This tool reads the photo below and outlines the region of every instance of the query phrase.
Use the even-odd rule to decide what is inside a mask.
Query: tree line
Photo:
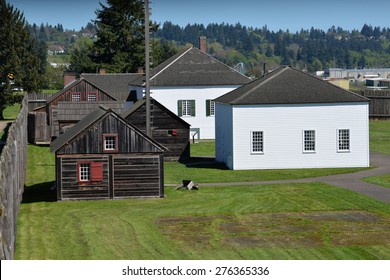
[[[207,36],[209,44],[209,52],[230,65],[242,62],[252,70],[261,69],[263,63],[270,63],[290,65],[312,72],[332,67],[349,68],[357,68],[390,67],[390,28],[373,27],[366,24],[359,30],[348,31],[341,28],[333,26],[326,31],[313,28],[307,30],[303,29],[294,33],[287,31],[272,31],[265,26],[261,28],[246,27],[240,24],[209,24],[205,26],[201,24],[191,24],[181,27],[168,21],[162,24],[155,37],[168,42],[175,42],[179,44],[191,43],[197,46],[199,36]]]
[[[65,30],[61,24],[54,25],[29,25],[25,20],[22,12],[10,5],[4,0],[0,0],[0,119],[2,118],[2,109],[16,101],[18,96],[13,93],[19,88],[29,91],[39,91],[45,84],[49,67],[46,61],[48,44],[62,44],[67,47],[70,65],[70,70],[80,73],[85,72],[94,72],[103,67],[109,73],[128,73],[135,72],[144,65],[144,0],[107,0],[96,12],[96,19],[79,30]],[[334,26],[325,31],[313,28],[292,33],[287,30],[272,31],[265,26],[261,28],[246,27],[240,24],[191,24],[181,27],[168,21],[160,25],[151,23],[152,38],[151,45],[153,67],[162,62],[190,44],[198,46],[199,36],[208,37],[208,52],[220,60],[250,76],[260,76],[263,72],[263,64],[272,69],[282,64],[289,65],[311,72],[331,67],[356,68],[390,67],[390,28],[373,27],[366,24],[359,30],[348,31]]]

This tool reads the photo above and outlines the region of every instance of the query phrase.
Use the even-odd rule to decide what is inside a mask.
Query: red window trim
[[[77,180],[79,184],[84,184],[94,182],[99,182],[103,181],[103,162],[84,161],[81,161],[77,162]],[[82,164],[88,164],[89,166],[89,180],[81,180],[80,175],[81,177],[80,168]]]
[[[103,139],[103,152],[110,153],[114,152],[118,152],[119,151],[118,148],[118,134],[104,134],[102,135]],[[115,138],[115,149],[106,149],[105,144],[106,137],[110,137],[108,136],[114,136]]]
[[[74,96],[77,94],[81,95],[80,96],[80,100],[78,101],[82,101],[82,92],[72,92],[71,94],[71,98],[72,100],[70,101],[77,101],[75,100],[74,100]]]

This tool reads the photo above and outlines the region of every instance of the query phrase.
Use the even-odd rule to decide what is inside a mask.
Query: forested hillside
[[[155,41],[179,50],[190,44],[198,46],[199,36],[206,36],[208,43],[208,52],[212,55],[231,66],[249,75],[258,76],[262,74],[264,62],[269,70],[281,64],[290,65],[313,72],[331,67],[350,68],[367,68],[390,67],[390,28],[373,27],[366,24],[361,29],[347,30],[334,26],[325,31],[312,28],[308,30],[303,29],[294,33],[282,30],[276,31],[270,30],[265,26],[261,28],[246,27],[240,24],[210,24],[206,26],[202,24],[192,24],[182,27],[171,22],[162,23],[152,37]],[[78,31],[64,30],[61,24],[54,26],[34,25],[30,28],[37,39],[45,41],[49,44],[64,44],[66,53],[71,54],[78,42],[82,37],[85,43],[86,38],[91,41],[96,40],[96,26],[89,22],[86,27]],[[160,62],[162,53],[155,53],[155,61]]]
[[[246,70],[258,74],[264,62],[271,64],[286,64],[295,66],[301,69],[306,69],[311,72],[331,67],[352,68],[359,68],[390,67],[390,28],[373,27],[369,25],[364,25],[361,30],[348,31],[341,28],[332,27],[325,31],[317,29],[303,30],[295,33],[280,30],[276,32],[269,30],[266,25],[262,28],[245,27],[239,24],[232,25],[228,24],[210,24],[206,26],[200,24],[188,25],[183,28],[170,22],[165,22],[158,30],[156,37],[166,41],[174,41],[180,44],[190,43],[197,46],[199,36],[207,36],[209,44],[209,52],[230,65],[235,65],[243,61]]]

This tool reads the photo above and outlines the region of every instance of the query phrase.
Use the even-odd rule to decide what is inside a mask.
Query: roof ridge
[[[178,60],[182,57],[188,52],[195,47],[190,47],[189,49],[185,51],[170,63],[162,69],[157,73],[150,78],[150,80],[154,79],[156,77],[168,68]]]
[[[236,102],[237,102],[250,94],[257,89],[270,81],[284,72],[288,69],[291,69],[291,67],[283,67],[283,66],[278,69],[282,69],[280,71],[276,70],[272,72],[265,76],[264,77],[269,76],[267,75],[272,75],[272,76],[268,78],[261,82],[257,85],[244,94],[233,100],[229,103],[233,104]],[[277,73],[276,73],[273,72],[278,71]],[[254,82],[257,80],[253,81]],[[274,75],[271,74],[273,74],[274,73]]]
[[[202,51],[198,48],[194,47],[193,48],[204,54],[213,60],[220,64],[221,64],[226,67],[241,75],[249,80],[252,80],[249,77],[243,74],[227,64],[212,56],[211,54],[210,54]]]

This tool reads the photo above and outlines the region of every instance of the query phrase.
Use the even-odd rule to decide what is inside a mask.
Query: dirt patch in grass
[[[327,245],[338,246],[362,246],[390,244],[390,218],[365,211],[320,211],[317,212],[258,213],[235,216],[205,216],[158,218],[157,223],[159,228],[168,238],[189,247],[198,246],[204,247],[209,246],[216,242],[221,246],[240,247],[262,247],[266,248],[273,247],[315,247]]]

